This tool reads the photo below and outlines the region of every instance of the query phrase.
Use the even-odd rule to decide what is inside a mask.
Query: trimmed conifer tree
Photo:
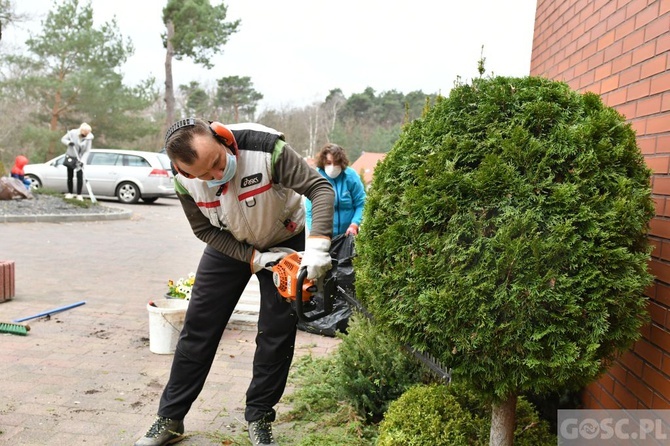
[[[637,340],[647,312],[643,290],[653,281],[647,267],[651,250],[646,236],[653,211],[650,188],[650,173],[636,144],[635,133],[615,109],[605,106],[597,94],[573,92],[567,84],[536,77],[514,78],[478,78],[468,85],[457,85],[447,98],[438,98],[421,119],[409,123],[384,161],[377,166],[366,204],[362,230],[357,238],[356,279],[357,296],[389,334],[435,356],[453,369],[453,379],[466,381],[493,405],[490,445],[512,444],[516,396],[527,391],[538,393],[579,388],[599,377],[615,357]]]

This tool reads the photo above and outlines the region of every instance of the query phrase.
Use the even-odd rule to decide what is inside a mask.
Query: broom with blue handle
[[[14,320],[13,323],[0,322],[0,333],[6,333],[25,336],[30,329],[29,325],[19,323],[32,319],[47,316],[74,308],[82,305],[86,303],[86,301],[81,301],[76,303],[56,308],[30,316]]]

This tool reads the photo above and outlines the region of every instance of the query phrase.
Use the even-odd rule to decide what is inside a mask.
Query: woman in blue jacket
[[[321,150],[317,156],[316,161],[317,171],[331,183],[335,192],[333,227],[333,237],[342,234],[347,234],[357,235],[361,222],[363,209],[366,198],[365,188],[357,172],[350,168],[348,158],[343,148],[336,144],[328,143]],[[306,199],[306,220],[307,228],[311,231],[312,212],[312,203]]]

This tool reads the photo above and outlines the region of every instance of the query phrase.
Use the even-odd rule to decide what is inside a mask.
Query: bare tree
[[[323,112],[321,114],[323,123],[326,130],[326,138],[327,142],[330,142],[329,138],[334,130],[338,115],[338,111],[346,104],[347,100],[341,90],[338,88],[330,91],[330,92],[321,106]]]

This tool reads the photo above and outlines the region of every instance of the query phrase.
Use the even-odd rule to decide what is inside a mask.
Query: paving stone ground
[[[56,314],[27,321],[31,328],[27,336],[0,334],[0,445],[26,446],[63,445],[130,445],[145,432],[154,419],[160,394],[168,378],[172,355],[158,355],[149,351],[149,317],[145,306],[149,300],[163,297],[168,279],[176,280],[195,270],[204,245],[194,237],[175,199],[161,199],[153,204],[123,205],[110,200],[101,204],[131,210],[131,218],[120,220],[0,223],[0,260],[14,260],[16,296],[11,300],[0,304],[0,322],[10,322],[83,301],[83,305]],[[247,429],[243,417],[245,392],[250,379],[255,333],[254,317],[259,298],[257,281],[251,280],[233,321],[225,333],[206,385],[185,421],[188,436],[180,445],[221,445],[225,434],[236,437]],[[318,356],[330,354],[337,348],[338,340],[298,331],[295,356],[311,353]],[[291,427],[277,424],[276,429],[281,432]],[[289,409],[281,403],[277,410],[284,413]]]

